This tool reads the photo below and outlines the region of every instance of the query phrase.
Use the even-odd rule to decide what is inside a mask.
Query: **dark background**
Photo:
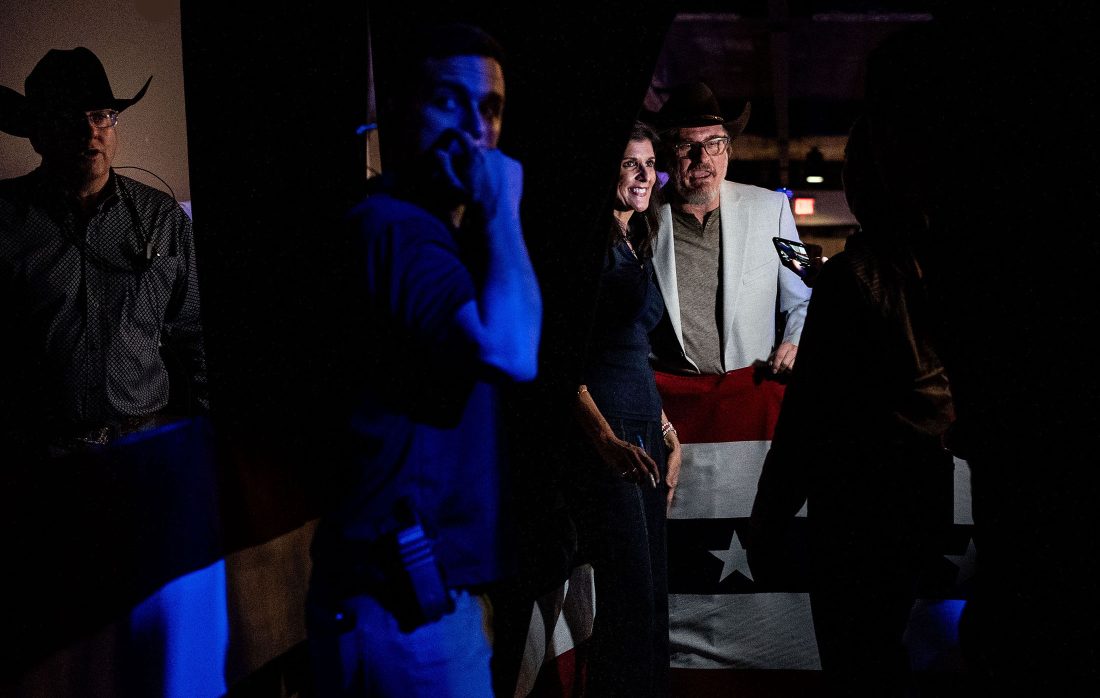
[[[295,13],[254,13],[228,8],[214,15],[184,6],[183,21],[189,140],[194,198],[204,203],[196,230],[203,272],[204,310],[215,424],[224,437],[274,456],[266,468],[284,468],[289,484],[322,472],[333,455],[326,447],[324,432],[338,416],[331,411],[349,363],[371,347],[347,348],[343,334],[348,324],[367,320],[348,316],[351,305],[340,293],[337,275],[347,268],[334,233],[337,220],[355,200],[364,177],[363,144],[354,127],[367,121],[369,52],[377,65],[385,64],[387,47],[418,27],[425,10],[410,3],[374,3],[348,12],[320,2],[297,6]],[[599,216],[609,202],[616,163],[647,88],[673,5],[661,2],[597,4],[573,15],[557,7],[527,7],[522,15],[506,3],[446,3],[433,9],[432,17],[461,19],[481,25],[500,39],[508,55],[507,98],[501,148],[524,163],[526,180],[523,207],[525,233],[543,292],[545,315],[539,380],[513,392],[508,406],[511,433],[526,472],[542,472],[553,465],[553,445],[561,441],[566,390],[573,390],[592,305],[603,234]]]
[[[353,321],[334,274],[345,262],[332,232],[364,179],[363,142],[354,129],[367,119],[369,36],[395,42],[430,10],[412,3],[371,3],[347,9],[316,1],[261,12],[224,3],[216,9],[181,4],[189,156],[208,351],[217,453],[186,454],[180,444],[177,463],[139,451],[129,461],[60,463],[61,470],[8,473],[5,506],[13,558],[28,563],[10,578],[6,675],[101,626],[167,582],[223,556],[298,527],[316,514],[310,491],[333,464],[326,437],[347,360],[370,347],[345,347],[341,331]],[[1058,1],[1012,10],[1002,2],[963,12],[949,57],[949,88],[933,106],[961,117],[944,150],[959,153],[942,164],[953,192],[939,255],[946,264],[938,287],[950,309],[952,363],[973,413],[1020,453],[1021,490],[1030,493],[1054,474],[1093,470],[1098,396],[1094,352],[1097,207],[1095,113],[1097,91],[1096,12]],[[940,10],[946,3],[914,8],[892,3],[746,3],[589,3],[570,7],[503,3],[443,3],[429,11],[479,22],[500,38],[511,56],[502,148],[525,166],[524,225],[547,309],[539,380],[511,394],[508,422],[533,521],[568,437],[568,410],[591,315],[609,184],[631,121],[642,103],[674,12],[734,12],[753,19],[743,36],[709,35],[704,45],[729,40],[770,65],[731,66],[730,95],[755,100],[749,135],[771,136],[788,113],[790,138],[817,130],[835,135],[859,99],[858,64],[868,45],[853,41],[806,43],[802,31],[819,11]],[[765,89],[784,69],[758,37],[788,27],[789,56],[806,56],[815,67],[830,55],[852,70],[812,72],[813,81],[790,62],[790,111]],[[1093,482],[1069,499],[1060,487],[1026,510],[1028,528],[1095,509]],[[798,88],[842,87],[847,95],[818,94],[832,109],[799,98]],[[150,492],[190,503],[191,511],[166,511]]]

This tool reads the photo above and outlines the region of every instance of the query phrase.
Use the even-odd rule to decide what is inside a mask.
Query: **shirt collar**
[[[77,210],[75,198],[69,190],[63,186],[41,166],[34,171],[34,188],[37,194],[36,198],[43,204],[54,210]],[[109,172],[108,181],[102,191],[96,207],[96,214],[113,208],[119,201],[121,194],[119,177],[113,168]]]

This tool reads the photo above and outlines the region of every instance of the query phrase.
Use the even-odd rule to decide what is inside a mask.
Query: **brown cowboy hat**
[[[46,115],[100,109],[111,109],[120,112],[140,100],[148,89],[152,76],[132,99],[115,99],[102,63],[88,48],[78,47],[70,50],[51,49],[37,64],[25,81],[25,96],[5,86],[0,86],[0,131],[19,137],[30,137],[36,122]]]
[[[746,102],[741,114],[735,119],[730,120],[723,116],[717,99],[711,89],[704,82],[693,82],[675,86],[669,89],[667,99],[656,113],[653,119],[655,126],[663,132],[678,128],[687,128],[723,124],[732,138],[741,134],[747,124],[751,111],[751,102]]]

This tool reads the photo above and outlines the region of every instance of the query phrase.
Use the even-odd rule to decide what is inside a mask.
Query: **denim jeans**
[[[371,596],[363,595],[348,597],[331,606],[311,601],[306,608],[315,690],[317,697],[426,698],[492,698],[490,670],[491,649],[483,625],[483,608],[478,598],[465,591],[452,591],[456,610],[438,620],[406,633],[399,628],[396,619]]]

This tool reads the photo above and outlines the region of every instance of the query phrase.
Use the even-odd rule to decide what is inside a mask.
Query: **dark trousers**
[[[807,519],[810,531],[811,575],[810,603],[822,667],[830,696],[862,696],[880,698],[904,695],[911,681],[909,660],[903,639],[921,575],[939,555],[939,545],[952,517],[952,460],[944,451],[933,451],[879,463],[880,469],[836,474],[830,487],[810,494]]]
[[[662,482],[655,488],[626,481],[617,475],[593,452],[582,463],[575,482],[577,487],[571,502],[577,524],[579,561],[592,563],[596,590],[594,625],[587,658],[586,695],[603,698],[662,696],[668,695],[669,665],[669,630],[667,584],[666,514],[667,487],[663,481],[667,465],[665,449],[658,422],[608,418],[617,436],[635,444],[640,438],[662,472]]]
[[[1012,451],[976,454],[970,458],[977,558],[977,588],[960,625],[960,639],[965,655],[989,682],[992,695],[1084,695],[1082,686],[1095,687],[1100,680],[1100,559],[1093,539],[1100,526],[1100,486],[1094,449],[1071,450],[1051,442],[1041,449],[1016,448]]]

